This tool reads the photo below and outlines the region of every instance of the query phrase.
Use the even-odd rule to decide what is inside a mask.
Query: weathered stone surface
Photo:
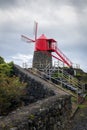
[[[27,87],[25,91],[26,91],[26,96],[22,97],[22,99],[25,103],[25,105],[27,105],[31,103],[35,102],[44,98],[48,98],[47,97],[55,95],[54,91],[52,89],[48,88],[46,84],[42,83],[38,78],[39,77],[34,76],[25,70],[21,69],[19,66],[15,65],[14,67],[15,73],[15,75],[19,76],[22,82],[23,81],[27,83]]]
[[[34,52],[33,61],[33,67],[38,69],[42,69],[46,68],[46,67],[49,63],[51,67],[52,65],[52,56],[50,54],[51,52],[43,51],[36,51]],[[48,54],[48,53],[49,53],[49,54]]]
[[[25,107],[19,108],[21,109],[16,110],[16,113],[12,113],[10,114],[6,117],[1,119],[0,122],[0,127],[4,130],[7,128],[7,130],[11,130],[13,125],[13,130],[14,130],[15,127],[18,130],[34,130],[32,129],[41,130],[49,130],[47,129],[54,130],[60,130],[64,129],[65,125],[66,125],[66,121],[70,115],[70,111],[72,110],[68,109],[72,106],[70,105],[72,104],[68,104],[70,99],[70,96],[64,96],[59,98],[59,96],[54,96],[43,100],[30,105]],[[59,103],[60,101],[62,104],[61,100],[64,100],[66,105],[67,105],[67,110],[66,107],[61,105],[61,109],[58,109]],[[4,122],[4,126],[3,124]],[[69,105],[69,108],[68,107]]]
[[[30,99],[35,101],[37,101],[33,103],[23,107],[19,108],[13,112],[8,115],[8,116],[0,118],[0,130],[64,130],[67,122],[70,116],[71,112],[71,96],[64,93],[59,93],[58,89],[57,89],[52,85],[48,83],[47,83],[39,78],[34,76],[34,75],[28,73],[24,70],[17,66],[15,66],[15,70],[16,74],[20,77],[20,79],[25,81],[28,82],[31,87],[29,89],[29,85],[27,88],[28,92],[27,97],[28,95],[31,97],[28,97],[30,101]]]

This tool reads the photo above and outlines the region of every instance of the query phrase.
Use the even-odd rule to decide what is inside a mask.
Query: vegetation
[[[0,64],[5,63],[4,59],[0,56]]]
[[[87,108],[87,105],[81,104],[79,106],[80,109]]]
[[[64,67],[63,70],[67,72],[71,75],[78,79],[80,81],[84,84],[87,84],[87,72],[86,74],[83,70],[75,68],[73,69],[74,68],[70,68]],[[62,77],[62,72],[57,73],[59,72],[57,71],[56,71],[53,76],[54,78],[55,76],[55,78],[59,76],[60,77]],[[74,75],[74,72],[76,72],[76,75]]]
[[[21,97],[25,94],[24,90],[26,85],[25,83],[21,83],[19,79],[19,78],[14,75],[13,64],[12,62],[8,63],[7,64],[1,56],[0,59],[0,115],[2,115],[6,114],[12,110],[16,108],[22,104]]]
[[[87,84],[87,73],[86,73],[80,69],[76,69],[77,75],[76,73],[76,78],[77,78],[84,83]]]

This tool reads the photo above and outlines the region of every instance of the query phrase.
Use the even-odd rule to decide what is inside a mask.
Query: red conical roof
[[[47,40],[47,37],[43,34],[37,39],[42,39]]]

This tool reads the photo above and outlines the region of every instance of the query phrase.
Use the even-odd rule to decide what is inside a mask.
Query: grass
[[[87,105],[82,104],[81,103],[78,107],[82,109],[85,108],[87,108]]]
[[[77,103],[77,98],[76,97],[72,97],[71,100],[72,102]]]

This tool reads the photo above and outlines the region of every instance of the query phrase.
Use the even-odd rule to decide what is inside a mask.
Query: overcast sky
[[[22,65],[23,62],[30,62],[33,56],[34,47],[34,43],[29,43],[29,44],[21,40],[21,34],[23,34],[29,37],[30,38],[34,38],[33,29],[34,31],[34,21],[38,21],[38,37],[42,34],[44,33],[48,38],[53,38],[58,42],[58,46],[67,57],[74,63],[80,64],[81,68],[85,70],[87,73],[87,58],[86,60],[87,52],[87,0],[42,0],[0,0],[0,56],[4,57],[5,60],[9,62],[9,61],[13,61],[18,64]]]

